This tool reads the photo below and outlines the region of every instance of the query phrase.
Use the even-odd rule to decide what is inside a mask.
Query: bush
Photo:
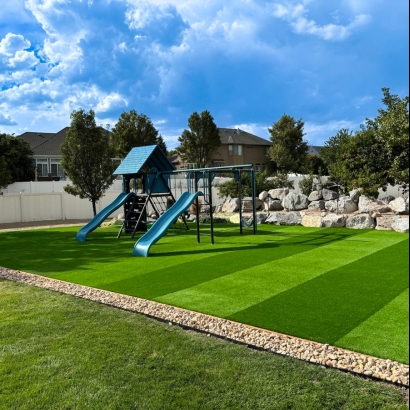
[[[281,174],[275,177],[269,177],[266,171],[264,172],[257,172],[255,176],[256,192],[258,194],[263,191],[267,191],[271,189],[280,188],[293,188],[293,182],[288,179],[287,175]],[[238,182],[233,176],[231,180],[224,183],[219,186],[219,198],[225,198],[229,196],[236,199],[239,195],[238,190]],[[241,176],[242,197],[252,196],[251,180],[247,173],[242,173]]]

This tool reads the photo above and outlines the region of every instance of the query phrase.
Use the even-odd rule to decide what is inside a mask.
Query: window
[[[257,171],[261,171],[261,165],[259,164],[255,164],[255,170]]]
[[[37,175],[40,177],[49,175],[48,174],[48,163],[47,159],[36,159],[36,161]]]
[[[58,159],[50,159],[51,171],[51,175],[55,177],[57,176],[60,177],[64,177],[64,171],[60,163],[60,160]]]
[[[229,145],[228,148],[228,154],[231,155],[235,155],[242,156],[242,145]]]
[[[269,154],[269,147],[263,147],[263,149],[264,155],[268,156]]]

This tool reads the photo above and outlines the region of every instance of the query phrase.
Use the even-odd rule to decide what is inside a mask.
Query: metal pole
[[[252,198],[253,218],[253,233],[256,234],[257,230],[257,224],[256,205],[256,193],[255,174],[255,170],[252,169],[251,172],[251,178],[252,194]]]
[[[195,202],[196,204],[196,218],[197,236],[197,243],[200,243],[200,234],[199,215],[199,199],[197,195]],[[195,188],[195,192],[198,192],[197,174],[196,170],[194,173],[194,177],[195,181],[194,180]]]
[[[238,190],[239,208],[239,216],[240,234],[244,233],[243,232],[242,219],[242,195],[241,176],[241,170],[239,170],[238,173]]]
[[[209,199],[208,201],[210,209],[210,221],[211,239],[211,243],[214,244],[214,233],[213,218],[213,214],[212,195],[212,186],[211,188],[212,180],[212,173],[210,172],[208,172],[208,191]],[[204,179],[204,184],[205,182],[205,177]]]

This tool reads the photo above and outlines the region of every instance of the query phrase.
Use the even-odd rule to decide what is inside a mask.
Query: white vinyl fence
[[[70,195],[63,190],[63,186],[70,183],[67,181],[48,181],[46,182],[28,182],[16,183],[11,185],[0,193],[0,224],[9,223],[55,220],[64,220],[75,219],[90,220],[93,216],[92,205],[90,201]],[[113,184],[97,204],[97,212],[109,205],[122,191],[122,180],[115,180]],[[178,180],[173,180],[170,184],[171,190],[176,200],[187,189],[186,184],[186,180],[182,177]],[[389,187],[387,192],[380,191],[379,199],[388,195],[396,197],[400,196],[400,191],[398,187]],[[216,205],[224,202],[218,195],[218,187],[212,187],[213,204]],[[299,192],[298,182],[304,177],[300,176],[291,176],[290,179],[295,181],[295,191]],[[108,216],[113,218],[123,211],[121,207]],[[216,177],[215,186],[219,182],[224,182],[227,178],[220,178],[218,182]],[[200,180],[199,187],[199,191],[203,188]]]

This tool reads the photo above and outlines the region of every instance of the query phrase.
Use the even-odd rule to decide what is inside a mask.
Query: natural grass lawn
[[[149,258],[134,257],[131,253],[136,238],[123,237],[116,239],[117,228],[98,229],[90,234],[86,243],[78,243],[74,239],[77,227],[0,233],[0,265],[29,272],[157,301],[229,319],[280,332],[406,363],[409,355],[408,304],[408,235],[389,231],[287,227],[260,225],[256,236],[248,230],[240,236],[238,227],[233,225],[216,225],[216,245],[211,245],[208,237],[201,237],[202,243],[197,245],[195,227],[191,231],[173,230],[152,247]]]
[[[191,332],[135,314],[92,302],[21,284],[0,280],[0,409],[32,410],[59,409],[102,410],[117,409],[253,409],[406,409],[404,391],[393,386],[367,380],[332,369],[328,369],[293,359],[253,350],[202,334]]]

